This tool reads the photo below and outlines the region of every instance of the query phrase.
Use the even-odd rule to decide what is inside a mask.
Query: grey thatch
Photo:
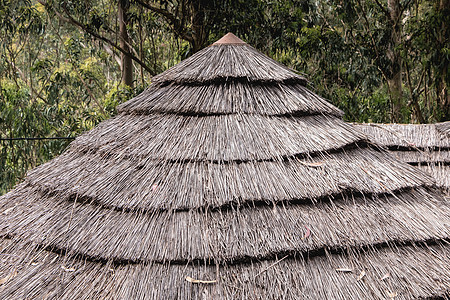
[[[444,139],[445,137],[450,139],[450,121],[445,122],[436,124],[436,129],[440,132]]]
[[[121,106],[119,115],[77,138],[61,156],[31,171],[25,181],[0,199],[0,298],[5,299],[317,299],[379,299],[446,298],[450,296],[450,205],[438,192],[431,177],[372,145],[362,133],[340,119],[340,111],[304,87],[305,79],[260,53],[231,34],[157,77],[147,91]]]
[[[400,160],[415,166],[432,175],[436,181],[437,185],[450,192],[450,121],[436,124],[355,124],[357,129],[367,134],[370,139],[390,151],[392,155]]]

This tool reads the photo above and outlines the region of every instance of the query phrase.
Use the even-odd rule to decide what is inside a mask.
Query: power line
[[[16,138],[0,138],[0,141],[11,141],[28,140],[72,140],[76,138],[74,137],[20,137]]]

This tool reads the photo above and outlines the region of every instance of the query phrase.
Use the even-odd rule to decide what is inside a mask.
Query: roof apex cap
[[[213,45],[226,44],[246,44],[246,43],[236,36],[233,33],[229,32],[220,39],[214,43],[213,44]]]

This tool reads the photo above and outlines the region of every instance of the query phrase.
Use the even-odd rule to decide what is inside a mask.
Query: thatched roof
[[[378,123],[355,124],[359,130],[367,134],[376,142],[381,145],[388,147],[392,150],[401,149],[399,150],[434,149],[444,149],[448,150],[450,147],[450,136],[448,133],[450,126],[450,121],[448,122],[433,124],[376,124]]]
[[[392,155],[400,160],[416,166],[432,175],[435,179],[438,186],[442,187],[450,191],[450,121],[436,124],[355,124],[356,128],[368,135],[371,140],[390,151]]]
[[[436,124],[436,129],[440,132],[444,139],[446,137],[449,138],[450,138],[450,121],[445,122]]]
[[[450,292],[450,204],[442,198],[430,177],[371,144],[363,134],[341,120],[341,112],[305,87],[305,79],[255,50],[232,35],[228,36],[156,77],[153,84],[142,94],[121,106],[119,115],[105,122],[75,140],[61,156],[31,171],[25,181],[0,199],[0,299],[44,298],[49,299],[280,299],[408,299],[420,297],[447,297]]]

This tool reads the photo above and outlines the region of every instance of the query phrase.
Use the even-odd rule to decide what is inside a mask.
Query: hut
[[[369,143],[364,135],[341,119],[342,112],[305,87],[306,79],[264,55],[230,33],[217,42],[157,76],[145,92],[120,106],[118,115],[77,138],[61,156],[32,170],[22,184],[0,198],[0,299],[381,299],[444,298],[450,296],[450,206],[437,191],[431,178]]]
[[[395,157],[400,160],[415,166],[430,174],[435,179],[438,186],[444,189],[447,194],[450,192],[450,121],[446,122],[433,124],[377,124],[371,123],[359,124],[355,124],[356,128],[368,135],[369,139],[388,150]]]

